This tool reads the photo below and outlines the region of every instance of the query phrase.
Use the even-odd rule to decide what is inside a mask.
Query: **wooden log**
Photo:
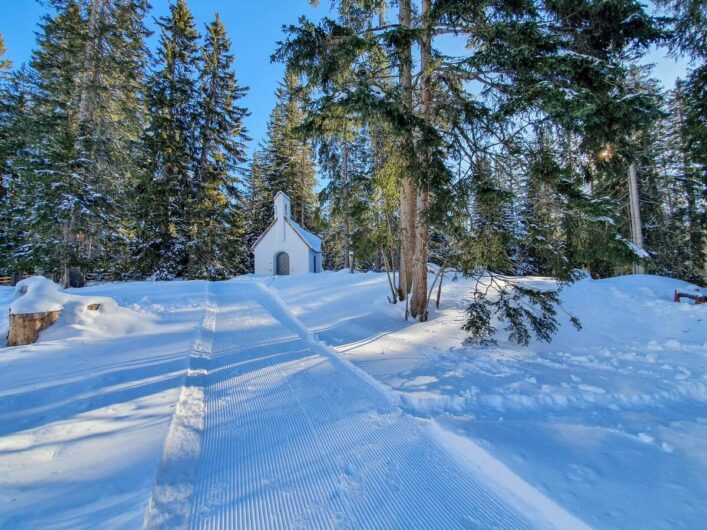
[[[61,313],[61,309],[56,311],[20,314],[10,314],[9,323],[8,346],[20,346],[34,343],[38,338],[40,332],[55,323]]]

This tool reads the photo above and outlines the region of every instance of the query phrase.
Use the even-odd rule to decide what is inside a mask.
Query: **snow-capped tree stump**
[[[38,339],[40,332],[55,323],[62,311],[60,310],[46,312],[19,314],[10,314],[9,319],[9,330],[7,342],[9,346],[18,346],[32,344]]]

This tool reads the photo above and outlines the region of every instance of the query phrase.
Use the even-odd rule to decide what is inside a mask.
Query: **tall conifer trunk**
[[[427,270],[429,237],[427,222],[424,218],[429,204],[429,192],[428,187],[423,181],[419,186],[416,200],[415,251],[413,263],[413,273],[414,277],[412,298],[410,306],[411,315],[423,321],[427,321],[428,305]],[[424,30],[421,46],[422,91],[421,98],[423,118],[428,124],[431,120],[432,90],[431,84],[432,52],[432,36],[430,28],[429,15],[431,0],[422,0],[422,19]],[[423,152],[425,166],[429,166],[429,157]]]
[[[400,200],[401,247],[399,283],[399,300],[406,300],[412,286],[413,270],[413,262],[415,250],[415,217],[416,203],[415,188],[413,180],[409,173],[411,166],[409,166],[401,180]],[[407,112],[412,112],[413,96],[412,69],[412,56],[411,43],[405,39],[399,50],[399,57],[400,61],[399,72],[400,85],[403,91],[403,103]],[[411,5],[410,0],[399,0],[399,22],[402,28],[410,28],[412,23],[411,18]],[[406,133],[403,143],[403,155],[410,160],[413,154],[414,148],[411,135]]]

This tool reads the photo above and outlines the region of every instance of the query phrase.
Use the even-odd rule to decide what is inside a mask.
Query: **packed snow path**
[[[214,283],[201,335],[204,340],[192,356],[189,387],[184,388],[165,448],[165,453],[145,521],[147,527],[232,528],[501,528],[510,529],[530,526],[526,520],[491,492],[482,480],[458,466],[417,421],[403,414],[376,383],[318,343],[263,281]]]

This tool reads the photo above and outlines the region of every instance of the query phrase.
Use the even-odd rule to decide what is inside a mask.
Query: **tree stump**
[[[18,346],[32,344],[37,340],[40,332],[55,323],[61,313],[61,309],[56,311],[20,314],[10,314],[9,321],[8,346]]]

